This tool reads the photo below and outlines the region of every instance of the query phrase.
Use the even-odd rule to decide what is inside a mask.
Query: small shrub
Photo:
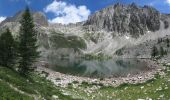
[[[88,82],[83,81],[82,84],[84,85],[88,85]]]
[[[102,83],[97,84],[102,87],[105,85]]]
[[[45,74],[45,77],[48,77],[49,73],[48,73],[44,71],[42,71],[42,74]]]
[[[61,80],[61,78],[56,78],[56,80]]]
[[[73,83],[68,83],[68,86],[71,86],[72,84]]]
[[[80,82],[76,81],[73,81],[73,84],[78,84]]]
[[[104,80],[104,78],[100,78],[100,81]]]

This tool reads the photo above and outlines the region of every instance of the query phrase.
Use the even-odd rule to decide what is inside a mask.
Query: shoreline
[[[122,84],[126,83],[130,84],[134,84],[143,83],[154,78],[154,75],[158,73],[161,75],[164,75],[163,69],[164,71],[164,66],[163,66],[159,64],[158,65],[156,61],[154,61],[147,59],[142,59],[142,61],[146,62],[148,66],[148,68],[150,68],[151,69],[144,72],[140,72],[139,74],[133,75],[129,75],[126,77],[117,77],[109,78],[105,78],[102,80],[99,78],[91,78],[78,76],[68,75],[70,74],[65,74],[58,72],[52,70],[43,66],[38,66],[36,70],[42,77],[45,77],[46,75],[42,72],[48,73],[47,77],[46,78],[46,79],[51,81],[52,82],[57,86],[65,87],[69,86],[67,85],[76,81],[77,82],[79,82],[76,84],[81,84],[82,82],[93,83],[99,84],[103,84],[103,86],[111,86],[116,87]]]

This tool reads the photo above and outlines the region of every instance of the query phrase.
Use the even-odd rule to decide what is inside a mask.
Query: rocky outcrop
[[[154,31],[152,32],[159,30],[160,26],[160,13],[154,8],[149,6],[139,7],[135,4],[134,3],[130,5],[124,5],[119,3],[112,6],[105,8],[102,10],[97,12],[89,17],[89,19],[85,22],[84,26],[90,30],[94,31],[103,29],[107,31],[113,31],[118,33],[121,35],[126,34],[124,33],[129,33],[133,36],[131,37],[137,37],[144,34],[148,31]]]
[[[48,26],[48,21],[45,15],[41,12],[35,12],[37,13],[33,13],[33,16],[34,22],[41,26]]]
[[[164,25],[164,29],[165,29],[169,28],[169,24],[170,22],[168,21],[170,18],[170,14],[162,14],[161,17],[162,22],[163,20]]]

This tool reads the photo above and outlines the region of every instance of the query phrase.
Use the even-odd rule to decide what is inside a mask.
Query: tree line
[[[38,46],[37,45],[37,38],[36,33],[34,29],[34,23],[33,18],[31,15],[30,11],[28,7],[27,6],[24,12],[20,21],[21,27],[20,25],[19,36],[15,40],[12,34],[9,29],[8,27],[5,32],[3,32],[0,36],[0,65],[14,70],[18,69],[17,70],[20,74],[24,76],[28,76],[34,69],[33,64],[39,56],[39,52],[37,50]]]
[[[159,57],[157,56],[162,57],[165,55],[167,55],[168,51],[167,53],[167,49],[166,51],[161,45],[160,48],[158,48],[155,46],[154,45],[151,52],[151,56],[154,58],[155,57]],[[165,39],[164,43],[165,41],[166,45],[168,49],[170,46],[170,42],[168,38],[166,39]],[[164,41],[160,38],[159,37],[157,44],[159,44],[163,42]]]

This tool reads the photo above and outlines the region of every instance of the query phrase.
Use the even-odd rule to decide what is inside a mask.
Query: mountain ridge
[[[84,26],[91,27],[88,29],[93,30],[98,30],[103,29],[109,32],[110,31],[112,31],[120,33],[130,33],[133,37],[137,37],[144,34],[148,31],[158,31],[160,27],[161,19],[161,13],[154,8],[150,6],[139,7],[134,3],[133,3],[129,5],[125,5],[118,3],[117,4],[107,7],[102,10],[98,11],[89,17],[89,19],[85,22]]]
[[[98,11],[89,17],[87,21],[81,22],[74,24],[63,25],[58,23],[54,24],[48,23],[47,19],[43,13],[32,13],[36,25],[35,29],[36,29],[38,36],[38,42],[40,46],[39,50],[42,51],[42,56],[46,57],[56,55],[61,56],[59,55],[75,56],[88,54],[92,54],[96,55],[101,54],[112,56],[114,56],[115,52],[125,46],[131,46],[140,44],[147,41],[154,40],[161,37],[166,37],[166,35],[170,35],[169,31],[170,31],[169,25],[170,21],[170,15],[166,14],[162,14],[152,7],[148,6],[140,7],[135,4],[125,5],[119,3],[114,5],[107,7],[102,10]],[[4,29],[4,27],[9,27],[14,34],[19,32],[19,17],[21,13],[17,13],[13,18],[14,21],[9,20],[8,18],[0,24],[0,29]],[[56,40],[60,35],[58,34],[63,34],[61,38],[63,38],[63,43],[67,43],[71,41],[69,46],[59,47],[61,44],[57,44]],[[82,41],[84,48],[79,47],[74,41],[79,41],[81,44],[80,40]],[[65,40],[68,38],[70,39],[69,41]],[[54,45],[55,43],[55,47],[53,47]],[[55,38],[56,39],[50,39]]]

